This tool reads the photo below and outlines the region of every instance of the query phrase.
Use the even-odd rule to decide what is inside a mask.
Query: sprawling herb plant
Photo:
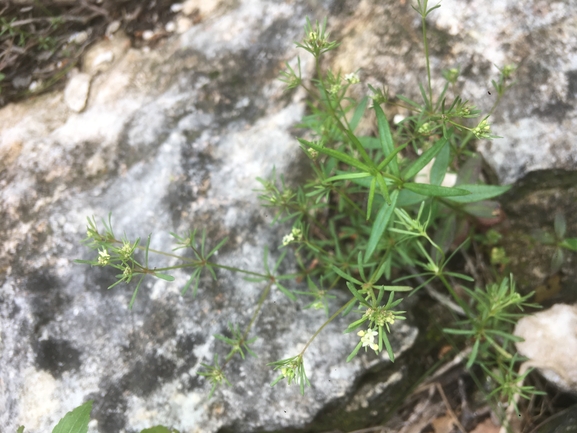
[[[202,373],[212,384],[210,396],[221,383],[229,384],[224,369],[233,356],[255,355],[249,346],[257,337],[250,333],[263,303],[274,287],[293,300],[302,295],[312,302],[307,306],[325,311],[329,317],[299,354],[269,364],[279,373],[272,386],[283,380],[299,385],[302,393],[309,383],[305,370],[304,353],[325,325],[342,314],[351,317],[347,332],[356,332],[360,339],[346,361],[353,359],[361,349],[387,353],[392,362],[396,358],[389,339],[396,321],[405,319],[399,308],[402,293],[414,293],[424,287],[463,318],[444,332],[464,336],[469,347],[468,369],[478,363],[495,384],[494,396],[503,403],[513,404],[516,393],[527,396],[537,391],[521,384],[525,375],[516,374],[519,357],[515,353],[512,329],[531,295],[521,296],[516,292],[513,278],[504,278],[483,288],[475,287],[472,276],[451,270],[451,259],[467,246],[469,238],[474,232],[468,221],[495,217],[499,205],[491,200],[509,188],[480,182],[481,158],[475,153],[474,139],[495,139],[487,119],[495,107],[485,116],[473,105],[450,92],[460,73],[456,68],[445,71],[446,84],[436,97],[431,82],[426,17],[440,5],[429,7],[427,0],[418,0],[414,8],[421,17],[427,76],[426,84],[419,86],[422,100],[416,101],[400,96],[392,101],[385,90],[369,87],[373,94],[357,102],[349,96],[349,88],[361,82],[355,72],[344,75],[323,68],[321,62],[324,54],[338,47],[338,43],[330,40],[325,23],[306,23],[304,39],[296,45],[314,57],[316,75],[310,82],[302,78],[299,58],[295,69],[288,64],[281,77],[289,89],[303,87],[309,95],[310,113],[301,124],[309,133],[297,141],[310,160],[316,178],[295,189],[288,188],[282,177],[261,180],[260,200],[276,212],[275,221],[292,223],[292,230],[283,237],[283,252],[272,270],[268,267],[268,250],[264,252],[263,271],[246,270],[220,265],[211,258],[227,239],[220,241],[208,252],[205,232],[199,237],[196,230],[183,235],[172,233],[178,248],[191,248],[194,258],[151,250],[149,236],[145,244],[115,236],[109,219],[100,230],[94,218],[88,220],[87,246],[99,252],[95,260],[81,262],[96,266],[110,266],[118,270],[117,281],[109,287],[136,281],[131,307],[143,279],[148,276],[171,281],[170,270],[191,268],[191,276],[182,291],[196,293],[202,272],[207,271],[216,279],[215,268],[245,274],[250,281],[263,282],[264,288],[249,323],[243,331],[235,324],[230,324],[231,336],[215,336],[218,340],[232,348],[221,365],[215,355],[213,364],[205,364]],[[355,131],[368,109],[376,116],[378,137],[360,135]],[[498,102],[510,85],[514,67],[506,66],[500,70],[500,78],[493,82]],[[396,104],[412,113],[392,129],[382,108]],[[331,291],[344,283],[350,292],[350,300],[331,314]],[[278,273],[279,265],[289,250],[294,253],[300,269],[296,274],[282,275]],[[160,268],[148,268],[149,253],[180,259],[181,264]],[[282,282],[290,277],[306,281],[307,291],[290,291]],[[416,288],[398,282],[413,279],[421,282]],[[433,291],[432,284],[445,289],[446,295]],[[457,294],[456,282],[466,294]],[[471,118],[480,118],[476,125],[469,124]]]

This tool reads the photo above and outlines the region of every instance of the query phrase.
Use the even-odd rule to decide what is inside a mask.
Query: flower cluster
[[[298,228],[293,228],[291,232],[283,237],[283,246],[287,246],[289,244],[293,242],[298,242],[302,240],[302,230]]]
[[[490,126],[486,118],[479,123],[477,127],[473,128],[472,132],[478,139],[487,138],[492,138],[492,135],[490,133]]]
[[[378,353],[379,346],[374,341],[376,335],[377,337],[378,333],[379,332],[373,331],[375,330],[369,328],[367,331],[362,330],[357,333],[357,335],[361,337],[361,341],[362,347],[364,347],[366,352],[367,348],[368,347],[369,347]]]
[[[360,79],[357,73],[349,73],[344,76],[344,79],[350,84],[356,84],[360,82]]]

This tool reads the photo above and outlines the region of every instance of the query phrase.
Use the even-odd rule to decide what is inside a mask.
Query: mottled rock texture
[[[255,327],[257,359],[230,363],[226,373],[235,386],[217,391],[215,399],[205,401],[210,385],[196,374],[201,362],[210,362],[214,352],[224,358],[226,350],[212,335],[225,332],[228,321],[244,323],[264,287],[222,271],[217,282],[204,278],[196,298],[178,294],[188,277],[184,271],[174,272],[176,282],[146,281],[131,312],[127,307],[132,291],[122,285],[108,291],[115,272],[72,264],[74,258],[91,258],[78,242],[84,237],[86,216],[104,217],[112,211],[115,230],[133,239],[153,233],[152,248],[168,250],[173,246],[167,232],[207,228],[211,246],[226,235],[231,239],[217,254],[221,263],[260,271],[264,246],[269,245],[275,259],[284,230],[268,225],[273,216],[257,206],[255,176],[269,177],[274,166],[292,182],[302,177],[294,126],[306,111],[302,93],[285,93],[276,78],[284,62],[297,56],[292,41],[300,38],[305,17],[320,18],[328,15],[334,35],[344,43],[332,62],[346,73],[360,68],[364,82],[387,84],[392,93],[418,97],[416,83],[425,81],[419,22],[409,2],[304,1],[276,2],[223,0],[186,33],[148,52],[134,49],[118,34],[101,49],[115,54],[109,63],[84,62],[93,79],[85,109],[81,114],[69,111],[60,92],[49,94],[0,110],[0,424],[7,432],[24,423],[30,432],[48,431],[64,413],[89,398],[95,399],[91,432],[132,432],[158,424],[172,425],[182,432],[220,432],[297,431],[320,419],[333,428],[355,427],[363,407],[372,409],[371,415],[406,387],[412,365],[401,356],[418,337],[411,320],[395,328],[393,346],[400,357],[393,367],[387,360],[363,355],[347,365],[344,361],[358,337],[341,333],[348,323],[341,318],[331,323],[306,353],[305,362],[313,387],[301,398],[296,387],[268,386],[275,376],[266,363],[296,354],[325,318],[292,302],[275,290],[267,301]],[[496,111],[494,131],[505,137],[481,148],[501,180],[508,183],[537,168],[574,168],[575,164],[575,24],[574,2],[524,2],[522,6],[507,2],[472,0],[463,9],[458,1],[447,1],[430,17],[432,68],[460,66],[464,74],[458,88],[483,109],[490,109],[495,97],[486,94],[497,71],[491,63],[519,62],[518,83]],[[368,386],[363,374],[370,369],[388,373],[377,388]],[[303,68],[308,72],[311,60],[303,55]],[[333,310],[344,301],[344,292],[332,306]],[[288,260],[284,269],[290,273],[293,263]]]

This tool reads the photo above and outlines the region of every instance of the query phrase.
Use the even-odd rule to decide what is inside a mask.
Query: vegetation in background
[[[305,369],[307,350],[327,324],[342,314],[350,319],[345,333],[353,332],[359,337],[346,361],[352,360],[360,352],[386,353],[393,363],[396,357],[389,335],[395,332],[395,323],[406,318],[400,304],[404,298],[425,288],[461,319],[443,331],[449,336],[457,336],[461,351],[468,354],[466,369],[483,373],[477,382],[493,384],[487,395],[498,408],[517,407],[518,396],[528,398],[540,392],[523,382],[529,371],[518,373],[521,360],[513,345],[520,339],[512,334],[514,325],[528,307],[539,307],[528,302],[532,294],[521,296],[515,289],[514,279],[495,269],[493,280],[482,286],[455,264],[457,255],[465,253],[476,235],[475,226],[488,226],[500,217],[496,198],[509,187],[485,184],[481,174],[481,158],[475,153],[475,140],[495,138],[488,119],[495,106],[484,116],[473,104],[452,92],[460,71],[455,68],[443,72],[446,83],[441,90],[432,87],[426,19],[439,5],[428,7],[428,0],[418,0],[414,8],[420,16],[427,73],[425,84],[419,85],[420,101],[404,97],[390,98],[386,89],[369,86],[371,95],[358,101],[350,96],[349,87],[361,84],[357,71],[337,72],[323,69],[322,55],[338,47],[326,30],[326,22],[306,23],[304,39],[296,45],[311,54],[315,62],[315,77],[308,82],[301,76],[300,59],[280,74],[288,89],[303,87],[309,96],[309,113],[300,124],[308,133],[297,141],[311,162],[315,178],[296,188],[288,188],[282,178],[259,179],[261,203],[275,211],[275,222],[290,223],[292,227],[282,240],[282,253],[270,268],[268,248],[263,253],[263,269],[249,270],[220,265],[213,256],[227,239],[212,243],[196,230],[183,234],[172,233],[177,249],[191,249],[193,258],[150,249],[150,235],[145,243],[115,236],[110,218],[99,227],[94,218],[88,219],[86,245],[98,254],[94,259],[79,262],[118,270],[117,280],[109,287],[135,282],[131,306],[145,277],[173,280],[171,270],[190,269],[190,277],[181,292],[196,294],[203,272],[217,278],[215,270],[238,272],[250,281],[262,284],[262,291],[247,325],[229,324],[230,334],[215,337],[231,349],[222,364],[215,355],[212,364],[204,364],[202,374],[211,385],[210,398],[221,384],[231,385],[226,376],[226,365],[238,354],[242,360],[246,354],[256,356],[249,346],[258,338],[253,329],[270,291],[277,289],[290,299],[305,298],[308,306],[325,312],[328,320],[312,335],[300,354],[269,364],[278,373],[271,385],[283,382],[298,385],[302,394],[310,384]],[[506,65],[493,83],[498,102],[510,86],[515,67]],[[573,239],[565,239],[562,219],[555,221],[556,238],[552,239],[559,251],[574,249]],[[392,127],[385,114],[384,106],[396,105],[412,113]],[[359,123],[370,113],[376,120],[377,137],[358,133]],[[296,257],[299,269],[293,274],[279,274],[280,263],[289,252]],[[149,253],[180,260],[176,265],[152,268],[148,266]],[[341,288],[347,289],[351,299],[343,305],[335,305],[333,291]],[[505,264],[506,257],[493,248],[490,261],[496,268]],[[305,291],[292,290],[283,282],[290,279],[307,282]],[[480,238],[488,246],[496,245],[495,234],[489,231]],[[421,281],[417,286],[406,285],[406,281]]]

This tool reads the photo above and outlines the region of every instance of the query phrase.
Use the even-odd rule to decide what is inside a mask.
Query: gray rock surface
[[[577,115],[575,99],[577,95],[577,28],[576,1],[541,1],[511,2],[500,0],[470,0],[464,8],[461,0],[446,0],[428,16],[433,84],[438,93],[444,84],[441,69],[460,68],[462,73],[456,87],[465,100],[469,100],[487,114],[496,101],[496,94],[490,80],[497,80],[498,70],[508,64],[518,64],[514,85],[501,101],[490,120],[494,133],[503,138],[480,142],[478,148],[495,171],[501,183],[512,183],[530,171],[553,168],[571,170],[577,168]],[[336,55],[335,62],[345,73],[360,69],[362,78],[365,82],[386,84],[392,97],[400,94],[421,101],[418,83],[427,83],[419,16],[410,8],[411,0],[394,2],[363,1],[351,8],[349,15],[341,15],[338,23],[332,21],[343,43]],[[398,113],[391,108],[391,116]],[[431,7],[438,2],[429,1]]]
[[[293,42],[301,33],[305,14],[312,11],[306,3],[289,5],[250,1],[222,10],[180,38],[148,53],[131,49],[119,50],[113,41],[103,41],[104,50],[115,50],[115,63],[95,72],[85,112],[69,114],[62,93],[53,93],[1,110],[2,192],[0,311],[1,324],[0,426],[10,432],[23,423],[30,432],[49,431],[62,415],[85,400],[94,399],[91,432],[131,432],[162,423],[186,432],[214,432],[227,428],[237,432],[298,427],[311,422],[321,409],[349,393],[364,370],[389,361],[364,355],[348,365],[343,361],[359,340],[355,334],[341,335],[348,323],[340,318],[329,325],[306,353],[305,363],[312,385],[303,399],[295,386],[268,386],[277,375],[266,363],[295,355],[326,319],[322,311],[305,311],[275,289],[265,304],[253,331],[259,338],[253,347],[260,357],[227,365],[227,376],[235,386],[217,391],[214,399],[206,401],[210,385],[196,374],[202,363],[211,363],[213,352],[225,357],[226,349],[212,335],[226,334],[228,321],[245,326],[265,285],[246,282],[239,276],[220,271],[217,283],[204,278],[196,298],[179,294],[189,275],[183,271],[174,272],[177,282],[149,281],[142,286],[133,311],[127,309],[132,290],[122,285],[108,291],[116,273],[72,263],[73,258],[91,258],[78,242],[84,237],[86,216],[104,217],[112,210],[115,229],[132,239],[154,233],[152,247],[167,251],[173,246],[167,232],[207,228],[211,245],[227,235],[231,241],[217,253],[219,263],[261,271],[263,248],[269,245],[274,259],[283,233],[268,224],[273,217],[259,207],[254,189],[258,187],[255,177],[269,177],[274,167],[294,180],[299,170],[299,148],[290,130],[304,115],[303,94],[286,95],[276,78],[282,61],[294,55]],[[395,349],[400,356],[415,340],[417,329],[402,323],[396,330]],[[103,47],[94,47],[86,58],[89,73],[95,66],[92,60]],[[343,294],[331,308],[335,310],[344,301]],[[402,383],[400,372],[391,383]],[[326,14],[321,8],[312,10],[316,14]],[[294,269],[288,260],[284,271]]]
[[[301,398],[296,387],[268,387],[275,375],[265,363],[296,354],[325,319],[273,291],[255,327],[257,359],[231,363],[227,373],[234,386],[217,391],[214,400],[205,400],[210,385],[196,375],[201,362],[210,362],[213,352],[225,357],[225,348],[212,335],[226,332],[227,321],[244,323],[263,287],[222,271],[217,282],[204,278],[196,298],[178,294],[187,279],[187,272],[175,272],[176,282],[148,281],[141,289],[132,313],[127,307],[132,291],[121,285],[108,292],[114,273],[71,263],[74,258],[90,258],[78,241],[84,237],[86,216],[104,217],[112,210],[115,229],[131,238],[153,234],[152,247],[167,250],[173,246],[167,232],[206,227],[213,243],[228,235],[231,241],[217,254],[220,263],[260,270],[263,247],[269,245],[274,257],[284,232],[267,224],[273,217],[257,206],[255,176],[268,177],[273,167],[295,180],[300,172],[299,153],[291,128],[305,112],[302,93],[286,94],[276,78],[283,62],[297,56],[292,41],[300,38],[305,17],[320,18],[328,14],[335,37],[343,37],[343,45],[333,62],[347,73],[361,68],[361,77],[371,83],[386,82],[393,92],[412,95],[424,76],[418,22],[408,2],[334,2],[300,1],[275,3],[264,1],[220,2],[202,21],[178,38],[148,52],[133,49],[118,35],[87,53],[86,72],[94,76],[85,112],[70,114],[60,92],[1,109],[0,118],[0,426],[10,432],[23,423],[30,432],[48,431],[64,413],[91,397],[95,400],[91,432],[131,432],[157,424],[171,425],[183,432],[242,432],[301,428],[328,413],[350,418],[376,401],[383,402],[397,389],[407,388],[402,355],[392,368],[386,360],[362,356],[349,364],[343,362],[359,337],[341,335],[348,322],[339,319],[330,324],[309,349],[304,359],[313,387]],[[486,93],[489,79],[495,76],[490,62],[520,61],[519,85],[496,113],[495,132],[509,138],[482,148],[503,182],[508,182],[537,167],[574,168],[572,85],[574,18],[567,14],[574,2],[555,3],[527,2],[518,14],[509,6],[471,0],[465,17],[456,3],[447,1],[433,16],[433,68],[457,66],[467,71],[459,85],[482,108],[488,109],[493,101]],[[395,328],[394,350],[400,355],[414,343],[417,329],[408,322]],[[357,385],[365,371],[377,368],[389,372],[378,391]],[[557,91],[563,116],[549,116],[548,99]],[[97,63],[98,53],[113,52],[112,62]],[[529,151],[517,145],[521,136]]]

